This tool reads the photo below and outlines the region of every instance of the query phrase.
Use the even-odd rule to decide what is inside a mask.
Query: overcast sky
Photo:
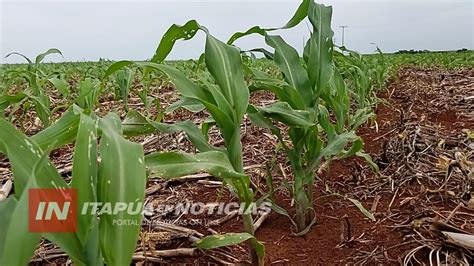
[[[173,23],[182,24],[191,19],[197,19],[199,23],[208,27],[214,36],[226,41],[232,32],[245,30],[254,25],[269,27],[283,26],[299,5],[300,0],[275,1],[271,0],[243,1],[214,0],[200,1],[181,0],[169,1],[82,1],[78,0],[48,1],[0,0],[1,25],[0,40],[1,63],[21,62],[20,58],[14,57],[3,59],[6,54],[15,51],[31,57],[52,47],[58,48],[64,53],[64,59],[57,56],[50,56],[48,61],[66,60],[67,61],[97,60],[101,57],[116,60],[126,59],[137,60],[149,59],[153,54],[161,37],[168,27]],[[390,52],[406,49],[451,50],[463,48],[474,49],[474,0],[414,0],[408,1],[404,0],[352,1],[324,0],[319,2],[333,6],[333,28],[337,45],[341,43],[341,32],[340,25],[347,25],[345,41],[347,47],[366,53],[373,52],[376,47],[370,43],[376,43],[383,51]],[[179,43],[167,59],[182,59],[195,58],[203,51],[204,41],[202,33],[195,40]],[[287,41],[301,50],[308,34],[308,27],[306,22],[293,29],[279,32]],[[254,36],[237,42],[237,45],[245,49],[264,45],[262,37]]]

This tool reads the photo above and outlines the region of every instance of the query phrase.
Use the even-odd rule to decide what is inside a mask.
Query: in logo
[[[77,191],[74,189],[29,189],[28,209],[29,229],[30,232],[75,232],[77,228]]]

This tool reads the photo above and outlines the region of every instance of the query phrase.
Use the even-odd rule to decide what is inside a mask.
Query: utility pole
[[[343,25],[339,27],[342,28],[342,47],[344,47],[344,42],[345,28],[349,27],[347,25]]]

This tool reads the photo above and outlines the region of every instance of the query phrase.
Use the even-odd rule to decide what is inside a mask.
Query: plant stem
[[[244,213],[242,215],[245,231],[250,234],[254,236],[255,233],[254,228],[254,222],[251,213]],[[253,239],[248,242],[248,247],[250,254],[250,258],[252,265],[259,265],[259,259],[256,250],[255,244],[256,239]]]
[[[297,232],[301,232],[307,227],[308,223],[306,214],[309,206],[312,202],[308,200],[307,194],[305,190],[305,186],[304,182],[305,178],[305,173],[301,164],[301,159],[295,156],[291,161],[290,159],[294,174],[294,196],[296,208],[296,216]]]
[[[237,172],[244,173],[243,164],[243,159],[241,142],[240,137],[240,125],[236,125],[235,135],[232,137],[228,146],[228,155],[231,163],[234,168]],[[253,236],[254,236],[254,223],[251,212],[247,212],[245,209],[242,215],[244,226],[245,231]],[[250,255],[250,258],[252,265],[260,265],[259,257],[258,257],[256,249],[256,241],[257,240],[253,239],[248,242],[248,247]],[[245,202],[248,204],[251,202]]]

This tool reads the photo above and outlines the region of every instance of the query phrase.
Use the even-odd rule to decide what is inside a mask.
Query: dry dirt
[[[408,259],[416,264],[416,259],[427,262],[431,250],[443,252],[450,251],[452,258],[463,259],[461,253],[473,257],[468,251],[449,244],[438,234],[448,226],[465,233],[474,234],[474,140],[468,137],[474,130],[474,69],[447,71],[438,69],[424,70],[413,68],[401,69],[397,78],[390,80],[386,91],[379,93],[380,101],[376,109],[377,119],[375,124],[365,126],[358,131],[365,142],[365,149],[380,167],[380,173],[374,173],[362,160],[355,158],[331,162],[329,167],[321,170],[314,194],[314,208],[317,220],[311,231],[304,237],[293,236],[293,227],[287,218],[272,212],[257,232],[257,238],[266,244],[266,264],[299,265],[373,264],[396,265]],[[292,210],[290,194],[283,187],[283,179],[292,179],[283,153],[274,151],[275,140],[269,132],[255,127],[246,119],[243,136],[245,164],[255,186],[262,191],[267,191],[264,164],[273,159],[278,167],[272,170],[276,185],[276,201],[280,206]],[[147,187],[147,204],[191,202],[237,201],[224,187],[211,177],[202,176],[186,181],[149,180]],[[171,237],[159,242],[142,237],[137,248],[136,264],[153,263],[178,263],[201,264],[229,262],[234,263],[244,263],[247,259],[245,245],[209,251],[198,251],[188,256],[142,260],[139,256],[143,247],[149,249],[150,242],[157,251],[161,250],[192,247],[188,236],[197,234],[192,230],[184,236]],[[177,225],[205,234],[243,231],[242,222],[237,216],[216,226],[204,224],[224,217],[215,215],[198,217],[188,215],[176,216],[171,213],[155,213],[147,220],[172,221]],[[182,149],[188,151],[193,150],[182,134],[157,134],[137,141],[145,142],[145,151]],[[65,261],[64,257],[47,256],[43,251],[55,248],[45,243],[39,249],[36,258],[38,264],[61,263]],[[71,146],[52,154],[52,161],[59,167],[67,167],[70,160]],[[357,199],[375,215],[376,221],[370,220],[345,197],[334,196],[334,193]],[[186,112],[178,112],[164,118],[167,122],[191,118],[196,121],[205,117],[203,113],[194,116]],[[267,94],[259,94],[252,97],[252,102],[272,101],[274,96]],[[149,233],[163,231],[163,227],[144,226],[143,231]],[[162,102],[171,102],[174,93],[170,90],[159,97],[168,97]],[[211,132],[211,142],[222,143],[215,130]],[[411,256],[407,256],[411,250],[417,251]]]
[[[327,170],[322,171],[314,193],[317,222],[309,233],[303,237],[293,236],[293,228],[288,218],[273,212],[257,232],[257,238],[266,244],[266,264],[304,265],[365,264],[397,264],[429,260],[430,251],[450,252],[454,259],[465,258],[459,254],[472,255],[467,251],[446,243],[439,233],[446,225],[467,233],[474,233],[473,184],[473,140],[468,138],[468,132],[474,130],[474,70],[452,71],[448,72],[438,69],[426,70],[408,68],[400,70],[398,78],[390,81],[387,90],[379,94],[381,102],[377,107],[377,124],[364,126],[359,132],[365,142],[365,149],[380,166],[380,173],[373,173],[361,159],[350,159],[332,162]],[[272,150],[274,139],[265,131],[247,124],[243,140],[246,162],[253,181],[263,192],[267,190],[260,165],[274,157],[288,175],[290,171],[286,166],[284,155]],[[205,185],[192,182],[171,185],[158,196],[154,194],[155,199],[183,201],[183,200],[208,202],[221,201],[235,201],[224,188],[207,181],[199,181]],[[202,264],[226,261],[236,263],[245,261],[247,257],[243,246],[212,252],[204,252],[194,258],[175,258],[164,260],[164,262]],[[243,231],[242,221],[237,217],[219,225],[189,225],[191,219],[202,219],[207,222],[223,217],[191,217],[181,216],[176,222],[205,234]],[[291,197],[281,185],[284,178],[281,171],[273,171],[278,190],[276,197],[278,205],[291,210]],[[360,200],[366,208],[371,210],[377,218],[375,222],[367,218],[347,199],[333,196],[334,192]],[[253,102],[272,101],[272,95],[254,95]],[[188,241],[176,243],[173,247],[190,247]],[[158,180],[154,186],[162,186],[162,182]],[[413,256],[406,256],[411,251]]]

